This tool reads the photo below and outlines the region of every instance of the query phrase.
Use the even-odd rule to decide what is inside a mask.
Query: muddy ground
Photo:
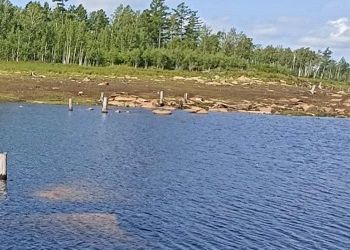
[[[85,77],[43,76],[31,75],[1,74],[0,79],[0,102],[31,102],[65,104],[69,97],[73,97],[75,103],[96,105],[102,91],[108,96],[117,94],[128,96],[132,95],[149,100],[157,99],[161,90],[165,92],[165,97],[174,100],[180,100],[187,93],[196,100],[192,105],[202,107],[208,110],[216,108],[224,108],[228,111],[240,111],[284,114],[350,117],[350,92],[346,89],[337,89],[321,86],[313,86],[306,84],[287,83],[282,81],[278,82],[263,82],[258,79],[251,79],[244,77],[237,79],[205,79],[198,77],[190,78],[178,77],[168,78],[162,77],[152,78],[148,77],[140,78],[128,76],[118,77]],[[204,103],[197,103],[201,98]]]

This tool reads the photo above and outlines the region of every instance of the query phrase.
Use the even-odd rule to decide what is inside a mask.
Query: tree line
[[[8,0],[0,0],[0,59],[10,61],[39,61],[43,62],[97,66],[126,64],[135,67],[153,67],[161,69],[180,69],[194,71],[227,70],[234,69],[253,69],[265,72],[291,74],[295,76],[343,81],[349,81],[350,77],[349,63],[343,58],[338,61],[332,59],[332,51],[328,48],[323,51],[314,51],[309,48],[300,48],[295,50],[278,46],[262,46],[254,44],[252,39],[245,34],[233,28],[227,32],[215,32],[201,21],[197,11],[192,10],[184,3],[179,4],[176,8],[172,9],[167,6],[165,0],[152,0],[148,9],[142,11],[134,10],[129,6],[119,5],[110,18],[104,10],[88,12],[83,5],[75,6],[67,6],[67,0],[53,0],[57,5],[52,8],[48,3],[30,2],[24,7],[15,6]]]

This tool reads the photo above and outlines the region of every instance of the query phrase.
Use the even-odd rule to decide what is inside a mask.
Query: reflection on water
[[[0,179],[0,200],[3,199],[5,199],[7,196],[7,182],[5,181],[1,181]]]
[[[178,111],[169,117],[156,117],[150,111],[132,110],[130,114],[112,112],[102,116],[99,109],[87,112],[86,107],[75,107],[74,112],[68,113],[65,106],[26,105],[20,110],[16,104],[0,105],[0,139],[1,151],[11,152],[10,171],[11,180],[6,183],[0,181],[0,244],[10,249],[349,249],[350,241],[350,154],[348,147],[350,140],[349,120],[269,116],[254,116],[242,114],[212,114],[200,117]]]

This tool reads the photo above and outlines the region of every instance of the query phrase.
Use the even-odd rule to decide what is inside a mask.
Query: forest
[[[350,71],[349,64],[343,57],[339,61],[332,59],[332,51],[328,48],[322,51],[315,51],[309,48],[301,48],[294,50],[280,46],[262,46],[254,43],[253,39],[233,28],[229,31],[214,32],[212,28],[203,23],[197,11],[190,9],[184,2],[173,8],[168,7],[165,0],[152,0],[147,10],[134,10],[129,6],[119,5],[110,17],[104,10],[88,12],[83,5],[76,6],[72,5],[66,0],[53,0],[54,4],[34,2],[30,2],[24,7],[15,6],[8,0],[0,0],[0,61],[37,61],[51,63],[73,64],[87,66],[129,65],[138,68],[152,68],[174,70],[205,71],[228,71],[232,69],[253,70],[271,73],[279,73],[301,77],[323,79],[348,82],[350,78]]]

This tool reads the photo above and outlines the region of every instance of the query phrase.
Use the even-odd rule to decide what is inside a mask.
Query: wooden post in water
[[[160,99],[159,104],[160,106],[164,106],[164,91],[160,91]]]
[[[73,111],[73,102],[72,98],[69,98],[68,109],[69,111]]]
[[[98,100],[102,103],[104,99],[104,92],[101,92],[100,99]]]
[[[102,113],[108,113],[108,98],[106,97],[104,97],[103,100]]]
[[[187,103],[188,101],[188,93],[185,93],[184,96],[184,103]]]
[[[1,153],[0,156],[0,180],[7,180],[7,153]]]

